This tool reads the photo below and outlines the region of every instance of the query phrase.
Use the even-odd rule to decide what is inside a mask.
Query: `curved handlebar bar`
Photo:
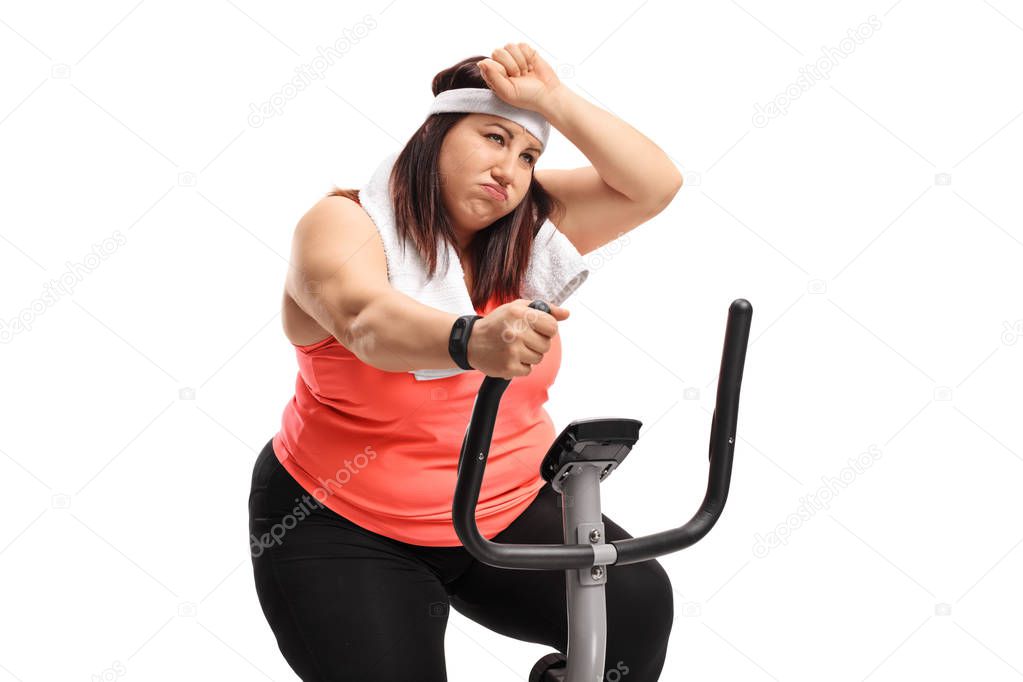
[[[709,449],[710,469],[707,493],[698,512],[683,526],[653,534],[610,542],[618,552],[614,564],[622,565],[640,562],[688,547],[700,540],[712,529],[722,512],[727,499],[732,466],[740,389],[753,308],[746,299],[735,299],[729,308]],[[490,566],[513,569],[564,569],[590,567],[596,563],[594,546],[584,544],[508,544],[489,541],[480,534],[475,517],[475,513],[500,400],[511,380],[488,376],[483,381],[477,395],[460,454],[452,511],[456,534],[471,555]],[[549,307],[543,301],[533,301],[529,307],[550,313]]]

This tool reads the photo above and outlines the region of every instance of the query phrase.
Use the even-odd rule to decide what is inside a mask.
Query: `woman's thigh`
[[[249,501],[252,560],[258,599],[286,660],[303,681],[327,681],[392,682],[396,680],[446,681],[444,646],[448,599],[441,582],[427,566],[403,550],[399,543],[362,529],[315,502],[278,463],[267,461],[265,448],[256,464]]]
[[[462,614],[492,630],[520,640],[544,644],[565,653],[567,648],[567,608],[565,571],[501,570],[480,562],[474,563],[449,589],[452,606]],[[659,562],[652,560],[633,564],[608,567],[605,589],[607,616],[607,639],[605,667],[611,673],[605,679],[627,679],[631,682],[656,681],[663,666],[674,616],[671,581]],[[561,497],[548,483],[522,515],[493,539],[497,542],[550,544],[563,542]],[[618,540],[633,537],[603,514],[606,540]]]

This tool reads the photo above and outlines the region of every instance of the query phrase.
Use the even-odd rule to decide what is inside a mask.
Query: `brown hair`
[[[444,210],[440,189],[441,184],[437,166],[440,149],[445,135],[467,113],[438,113],[430,116],[415,132],[397,157],[390,178],[394,191],[393,198],[396,227],[400,239],[413,243],[429,266],[429,277],[433,276],[438,267],[438,244],[441,239],[457,249],[457,240]],[[468,259],[472,280],[471,301],[479,309],[496,293],[499,305],[519,297],[534,238],[554,209],[562,210],[562,204],[538,183],[534,177],[527,192],[516,208],[476,234],[468,248]],[[466,59],[438,73],[432,83],[433,94],[456,88],[488,88],[476,65],[484,55]],[[359,190],[334,188],[327,196],[342,196],[357,202]]]

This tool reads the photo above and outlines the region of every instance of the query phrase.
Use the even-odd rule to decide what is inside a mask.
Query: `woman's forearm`
[[[585,155],[604,182],[620,193],[637,202],[656,202],[677,190],[682,181],[681,173],[667,155],[654,143],[626,122],[587,101],[562,83],[538,107],[541,114]]]
[[[362,361],[383,371],[400,372],[427,368],[434,369],[458,368],[448,351],[448,341],[452,326],[458,316],[423,304],[398,291],[392,291],[375,298],[361,310],[339,340]]]

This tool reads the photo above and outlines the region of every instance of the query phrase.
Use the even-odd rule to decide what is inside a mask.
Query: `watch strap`
[[[467,357],[467,348],[472,328],[476,321],[483,316],[473,314],[460,316],[453,324],[449,337],[449,341],[448,346],[449,354],[458,366],[463,369],[468,370],[475,369],[469,365]]]

